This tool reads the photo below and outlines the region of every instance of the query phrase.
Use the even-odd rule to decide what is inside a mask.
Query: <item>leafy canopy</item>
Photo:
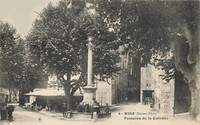
[[[10,24],[6,23],[4,23],[0,21],[0,70],[1,80],[0,85],[6,87],[12,88],[16,87],[20,87],[19,86],[23,78],[22,76],[23,72],[23,64],[24,60],[23,53],[24,55],[23,41],[20,37],[16,32],[16,29],[11,26]]]
[[[94,38],[94,67],[93,65],[94,72],[94,76],[100,76],[102,80],[106,77],[111,77],[118,72],[119,68],[116,64],[119,60],[118,54],[116,50],[117,49],[112,47],[116,40],[115,32],[109,32],[108,27],[104,21],[99,17],[94,17],[89,14],[88,8],[85,7],[85,2],[74,2],[72,8],[68,8],[68,6],[65,1],[60,1],[57,6],[54,6],[50,3],[43,11],[43,12],[38,14],[39,18],[36,19],[34,23],[33,28],[27,38],[30,47],[30,51],[36,61],[37,60],[42,65],[45,71],[51,74],[56,74],[57,76],[62,82],[66,80],[65,76],[80,75],[79,81],[84,81],[86,75],[87,63],[87,51],[88,37],[91,36]],[[69,80],[73,81],[72,79]]]

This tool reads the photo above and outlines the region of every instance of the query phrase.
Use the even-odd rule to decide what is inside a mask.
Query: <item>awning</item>
[[[65,96],[64,90],[60,89],[62,90],[52,89],[43,89],[35,91],[28,93],[27,93],[23,95],[32,96],[50,96],[48,97],[57,96]],[[73,96],[84,96],[78,91],[76,91]]]

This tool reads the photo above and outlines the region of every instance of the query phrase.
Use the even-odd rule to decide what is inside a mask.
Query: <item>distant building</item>
[[[59,89],[49,88],[35,88],[33,92],[28,93],[24,94],[28,97],[27,102],[27,103],[32,104],[35,102],[35,103],[37,106],[45,108],[46,106],[50,105],[52,110],[55,110],[62,111],[62,106],[64,102],[65,104],[65,93],[63,89]],[[72,108],[75,109],[82,100],[83,98],[82,94],[78,91],[76,91],[73,96],[72,103]]]
[[[141,87],[140,91],[141,89],[140,102],[143,104],[150,104],[152,99],[155,97],[153,97],[154,95],[154,91],[156,83],[155,76],[158,76],[154,73],[157,73],[154,71],[154,67],[150,65],[151,66],[143,67],[141,69]]]
[[[1,95],[0,100],[4,102],[18,102],[19,100],[19,90],[15,88],[9,89],[8,88],[0,87],[0,93]]]
[[[0,88],[0,103],[5,103],[7,100],[7,98],[9,94],[7,90],[8,89],[5,89],[1,87]]]
[[[125,101],[125,98],[128,98],[129,101],[138,102],[140,101],[140,71],[141,73],[140,64],[140,58],[138,58],[134,56],[129,53],[127,54],[119,56],[121,57],[121,60],[119,64],[121,68],[121,70],[118,75],[119,76],[114,77],[114,78],[112,81],[112,103],[117,103]]]
[[[154,108],[159,112],[163,114],[172,115],[180,113],[188,112],[191,102],[191,92],[190,92],[188,84],[184,81],[184,78],[182,74],[176,70],[175,69],[174,79],[172,79],[168,82],[162,79],[160,75],[162,75],[166,72],[160,69],[156,69],[153,65],[149,65],[146,67],[142,67],[141,70],[141,92],[140,99],[142,104],[146,104],[150,105],[152,100],[154,101]]]
[[[173,79],[168,82],[162,79],[160,75],[164,74],[164,71],[160,69],[156,69],[153,65],[149,65],[146,67],[142,67],[141,70],[141,94],[140,99],[141,97],[141,103],[146,105],[150,105],[153,103],[155,109],[160,113],[169,115],[173,115],[174,111],[174,89],[175,84],[174,79]]]

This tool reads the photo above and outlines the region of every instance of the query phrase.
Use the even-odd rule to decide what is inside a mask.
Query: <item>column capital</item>
[[[93,50],[94,48],[93,42],[94,40],[92,36],[89,36],[88,39],[88,49]]]

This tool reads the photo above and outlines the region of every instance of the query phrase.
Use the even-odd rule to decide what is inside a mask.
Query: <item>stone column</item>
[[[89,37],[88,40],[89,41],[88,46],[88,62],[87,77],[88,79],[87,86],[92,86],[93,82],[93,49],[94,47],[92,42],[93,38],[91,37]]]
[[[94,88],[93,77],[93,47],[94,49],[93,44],[93,37],[89,37],[88,40],[89,41],[88,46],[88,64],[87,79],[88,79],[87,84],[83,89],[84,90],[83,95],[83,100],[84,104],[89,104],[91,106],[93,102],[93,100],[92,99],[96,97],[96,93],[95,93],[97,88],[95,86]]]

